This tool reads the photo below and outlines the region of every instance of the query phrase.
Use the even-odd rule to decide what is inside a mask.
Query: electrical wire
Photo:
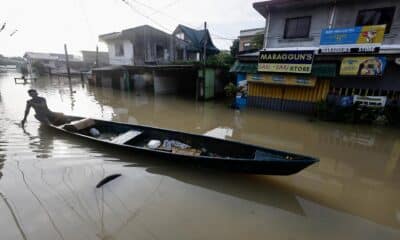
[[[138,14],[152,22],[158,26],[169,32],[173,32],[170,29],[164,26],[155,20],[151,18],[151,17],[144,14],[138,10],[127,0],[120,0],[124,3],[132,9],[130,10],[132,10]]]
[[[155,8],[145,3],[141,2],[137,0],[130,0],[140,5],[153,11],[155,12],[153,13],[159,13],[179,23],[183,22],[186,25],[190,27],[196,29],[200,29],[196,27],[195,27],[188,23],[170,15],[166,13],[161,10]],[[221,35],[213,33],[209,33],[217,39],[222,40],[232,41],[235,40],[234,38],[230,38],[221,36]],[[128,3],[128,0],[122,0],[123,2]],[[176,2],[178,2],[177,0]]]

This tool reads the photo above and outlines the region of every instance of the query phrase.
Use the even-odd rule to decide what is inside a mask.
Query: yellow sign
[[[263,72],[268,72],[291,73],[311,73],[312,65],[314,57],[314,51],[305,51],[261,51],[259,55],[258,67],[258,71]]]
[[[316,78],[314,77],[305,76],[291,75],[287,75],[267,74],[248,74],[247,77],[247,81],[250,82],[257,82],[271,84],[288,85],[297,86],[301,86],[314,87],[316,83]]]
[[[361,31],[357,41],[357,44],[379,44],[383,42],[384,38],[385,31],[386,25],[373,25],[371,26],[363,26],[361,29]]]
[[[310,73],[312,68],[312,65],[308,64],[288,64],[270,63],[259,63],[258,66],[258,71],[272,72],[289,73]]]
[[[343,58],[340,70],[340,75],[359,76],[378,76],[382,75],[383,72],[386,65],[386,58],[384,57],[345,57],[347,58]]]

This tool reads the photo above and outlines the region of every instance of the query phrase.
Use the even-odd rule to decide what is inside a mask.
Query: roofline
[[[144,25],[141,25],[130,28],[124,29],[119,32],[115,32],[103,34],[98,36],[99,40],[105,42],[109,40],[119,39],[124,40],[128,40],[124,34],[129,31],[134,31],[143,28],[147,28],[160,33],[167,35],[172,35],[159,29],[154,27],[147,24]]]
[[[308,7],[325,5],[330,4],[334,4],[338,2],[346,2],[346,0],[318,0],[320,1],[312,0],[268,0],[270,1],[265,1],[257,2],[253,3],[253,8],[258,12],[264,17],[266,18],[268,13],[268,11],[276,11],[283,10],[291,8],[300,7]],[[362,1],[364,0],[352,0],[352,2],[357,2]]]
[[[256,28],[248,29],[240,30],[240,32],[257,31],[255,30],[265,30],[265,27],[259,27],[261,28]]]
[[[96,53],[96,52],[100,54],[108,54],[108,52],[102,51],[98,51],[86,50],[82,50],[79,52],[84,53],[85,52]]]

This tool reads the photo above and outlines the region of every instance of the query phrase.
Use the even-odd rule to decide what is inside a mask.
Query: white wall
[[[131,42],[127,40],[122,40],[118,41],[113,41],[107,42],[108,51],[109,55],[109,61],[111,65],[134,65],[133,48],[133,46]],[[115,53],[115,45],[116,43],[120,43],[122,42],[124,50],[124,56],[116,56]]]

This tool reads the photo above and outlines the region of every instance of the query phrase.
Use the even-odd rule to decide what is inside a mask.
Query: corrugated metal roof
[[[65,54],[53,53],[48,53],[30,52],[26,52],[24,55],[25,59],[26,58],[41,60],[52,60],[65,61]],[[68,56],[70,62],[79,62],[83,60],[78,56],[69,54]]]
[[[264,34],[264,32],[265,28],[255,28],[253,29],[249,29],[241,30],[240,33],[239,37],[245,37],[254,36],[260,34]]]
[[[255,61],[255,63],[248,63],[236,61],[232,67],[230,68],[229,72],[242,73],[257,73],[258,65]]]
[[[219,49],[215,47],[215,46],[212,41],[211,37],[208,30],[196,30],[186,26],[182,25],[178,25],[177,30],[173,31],[175,32],[179,29],[183,32],[188,39],[185,39],[185,41],[188,40],[189,46],[189,50],[202,52],[203,50],[203,44],[205,39],[207,38],[207,54],[215,54],[219,53]]]

